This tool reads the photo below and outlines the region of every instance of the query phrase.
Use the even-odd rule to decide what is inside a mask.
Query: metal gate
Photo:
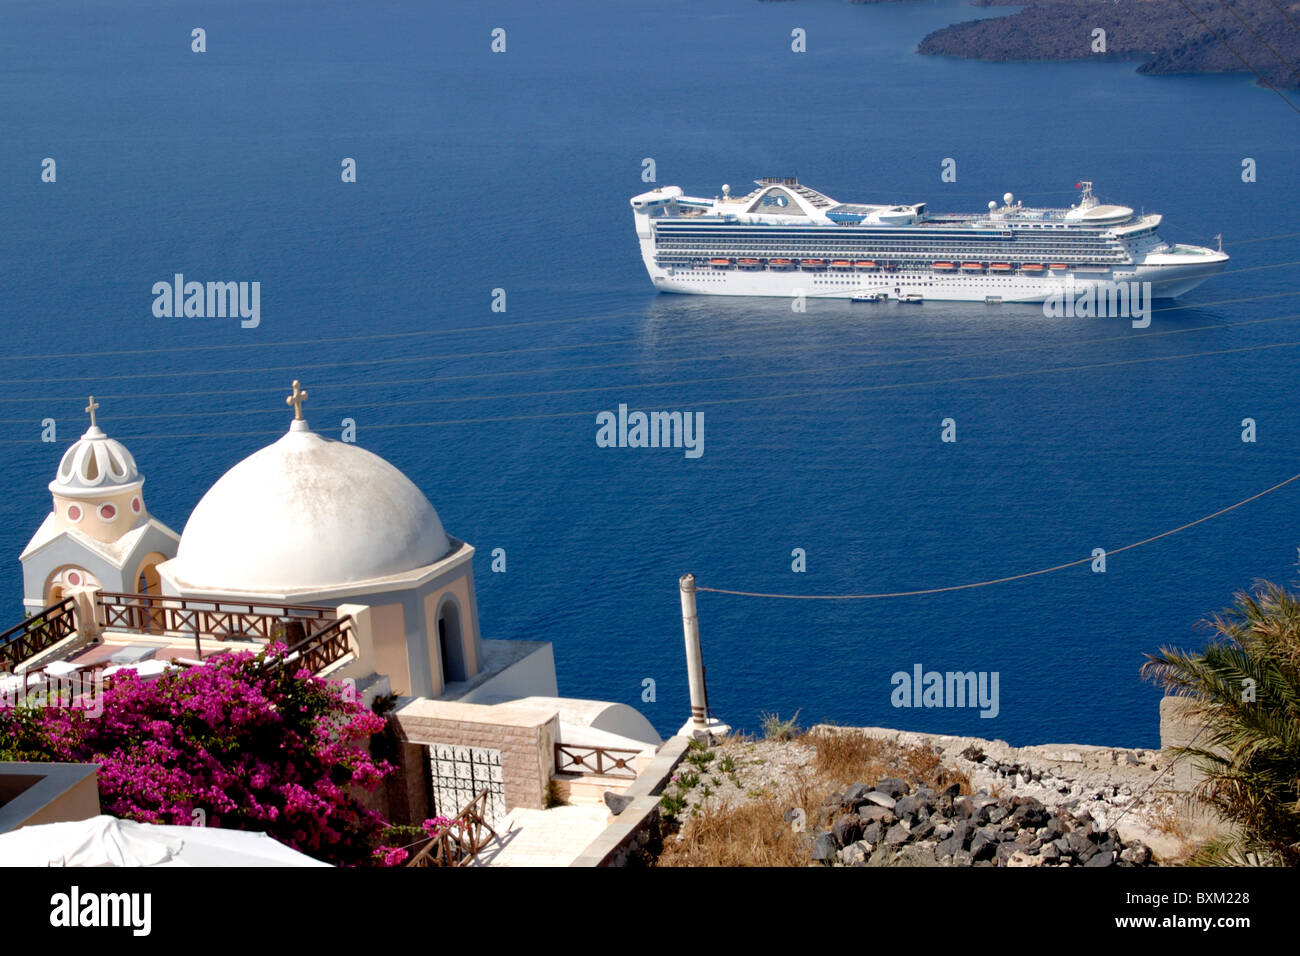
[[[450,745],[430,744],[427,748],[429,759],[430,802],[434,815],[453,817],[463,809],[485,788],[488,792],[485,818],[495,828],[505,816],[504,790],[500,750]]]

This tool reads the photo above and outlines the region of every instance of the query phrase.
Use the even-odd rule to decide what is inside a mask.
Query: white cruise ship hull
[[[888,299],[899,299],[906,295],[918,295],[927,300],[985,302],[993,298],[1005,303],[1038,303],[1068,294],[1081,295],[1094,285],[1103,289],[1120,282],[1150,282],[1152,299],[1178,298],[1222,269],[1222,262],[1194,266],[1178,265],[1145,265],[1099,273],[1054,272],[1043,276],[946,274],[933,272],[839,273],[828,271],[750,271],[737,269],[693,268],[657,269],[652,262],[646,265],[652,282],[659,292],[735,296],[830,298],[849,299],[883,294]]]

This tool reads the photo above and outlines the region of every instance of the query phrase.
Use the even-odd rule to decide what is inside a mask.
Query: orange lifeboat
[[[754,258],[742,258],[737,260],[738,263],[741,268],[747,268],[751,269],[761,267],[761,260]]]
[[[856,269],[863,270],[873,270],[878,268],[877,262],[870,260],[859,260],[854,263]]]
[[[1068,270],[1069,266],[1063,263],[1052,263],[1049,267],[1051,270],[1060,271]]]
[[[709,265],[715,268],[725,268],[730,267],[733,263],[731,259],[727,258],[712,258],[707,261]]]
[[[956,268],[955,264],[951,262],[932,262],[932,268],[939,271],[950,271]]]
[[[850,260],[841,260],[837,259],[830,262],[831,268],[840,269],[849,269],[853,268],[853,262]]]
[[[1013,268],[1011,264],[1003,263],[994,263],[990,265],[990,270],[996,272],[1010,272]]]
[[[961,267],[963,271],[983,271],[984,266],[980,263],[976,262],[964,262]]]
[[[821,269],[826,267],[826,261],[822,259],[812,258],[799,260],[802,268],[809,269]]]
[[[794,267],[794,261],[786,258],[774,258],[769,260],[769,267],[775,269],[788,269]]]
[[[1021,266],[1021,270],[1028,272],[1039,272],[1043,271],[1045,267],[1041,264],[1033,263],[1026,263]]]

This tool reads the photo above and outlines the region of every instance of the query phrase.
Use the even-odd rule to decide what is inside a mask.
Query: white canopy
[[[284,845],[262,832],[191,826],[153,825],[102,815],[87,820],[28,826],[0,836],[0,866],[56,866],[87,867],[160,866],[173,867],[330,866]]]

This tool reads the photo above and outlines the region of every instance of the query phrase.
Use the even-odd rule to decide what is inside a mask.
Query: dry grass
[[[855,782],[861,782],[871,785],[884,777],[899,777],[914,786],[925,786],[940,790],[956,782],[964,793],[970,793],[970,781],[964,773],[942,767],[939,755],[927,748],[904,748],[890,742],[851,731],[829,730],[815,730],[804,734],[803,741],[816,748],[815,768],[820,784],[825,784],[827,792],[837,787],[845,787]]]
[[[797,836],[783,818],[789,801],[769,793],[736,806],[706,806],[698,816],[692,818],[683,831],[684,840],[667,839],[657,864],[663,866],[727,867],[732,866],[799,866],[809,863],[808,851],[800,849]]]
[[[793,769],[778,792],[764,791],[736,804],[706,801],[684,826],[679,838],[668,836],[658,866],[805,866],[811,862],[808,848],[784,817],[789,808],[803,808],[809,831],[814,831],[824,797],[857,781],[872,785],[884,777],[898,777],[913,785],[942,789],[956,782],[964,793],[970,793],[970,781],[965,775],[942,767],[938,755],[926,748],[907,748],[851,731],[807,731],[797,743],[815,748],[815,757],[808,771]]]

